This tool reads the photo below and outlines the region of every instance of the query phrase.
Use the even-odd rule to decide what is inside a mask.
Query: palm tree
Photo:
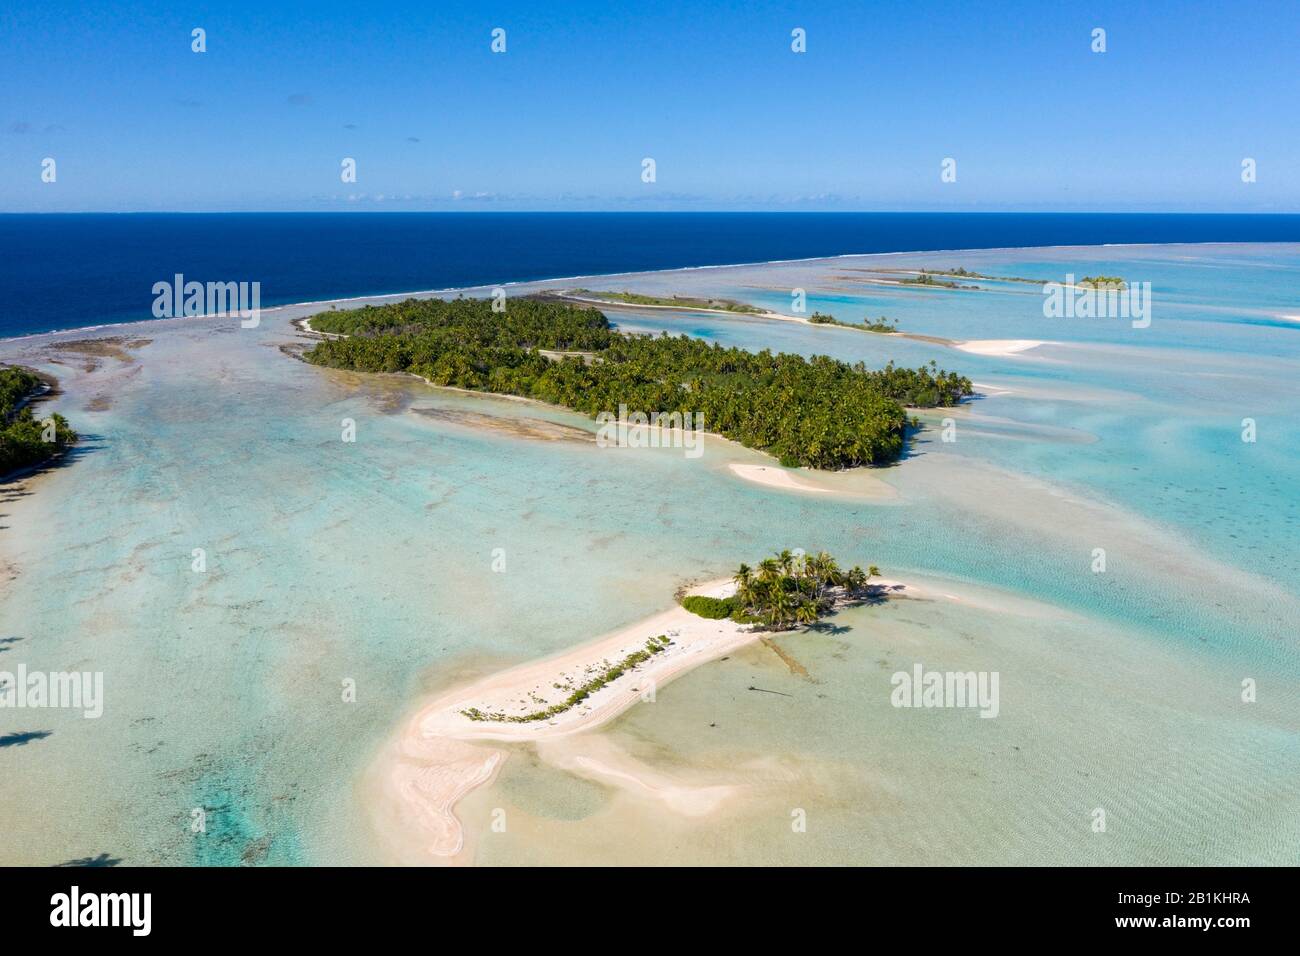
[[[758,564],[759,574],[759,579],[768,583],[775,578],[779,571],[779,566],[777,560],[773,558],[766,558]]]
[[[755,603],[755,580],[752,569],[746,564],[742,563],[733,579],[737,586],[735,596],[743,608],[748,609]]]
[[[820,616],[820,611],[816,603],[810,601],[806,601],[799,604],[795,610],[795,618],[800,623],[810,625],[816,623]]]
[[[780,552],[777,560],[783,573],[787,575],[791,574],[793,568],[794,560],[792,553],[788,548]]]
[[[782,588],[778,587],[770,597],[768,607],[768,622],[775,626],[784,626],[793,618],[795,610],[791,596]]]
[[[823,551],[817,555],[817,565],[821,581],[830,585],[841,585],[843,576],[837,563],[831,555]]]

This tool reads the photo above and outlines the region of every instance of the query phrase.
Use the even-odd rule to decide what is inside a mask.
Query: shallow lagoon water
[[[876,474],[901,492],[895,501],[825,500],[746,484],[725,470],[760,454],[715,441],[697,461],[676,450],[597,449],[590,441],[524,438],[458,421],[455,413],[546,420],[590,431],[594,426],[565,411],[434,390],[414,381],[309,368],[282,352],[303,309],[283,308],[240,330],[232,319],[144,323],[97,333],[148,339],[129,358],[87,361],[45,346],[77,335],[25,339],[0,344],[0,358],[40,366],[61,378],[57,407],[88,438],[72,461],[44,475],[5,486],[0,668],[103,670],[106,713],[96,721],[60,711],[0,711],[0,733],[49,733],[1,750],[0,825],[5,863],[55,863],[105,854],[128,863],[380,863],[363,782],[376,750],[422,698],[475,674],[558,651],[662,609],[680,584],[726,573],[784,546],[826,550],[961,599],[901,601],[842,613],[828,630],[778,638],[809,673],[795,675],[762,644],[687,674],[601,732],[611,744],[668,773],[741,786],[741,796],[716,817],[688,820],[565,772],[522,750],[461,808],[481,862],[1295,863],[1299,846],[1296,534],[1299,329],[1263,317],[1286,312],[1300,267],[1296,247],[1172,247],[917,255],[914,267],[963,264],[977,272],[1056,278],[1116,272],[1161,289],[1150,330],[1050,324],[1038,295],[905,290],[850,292],[836,278],[848,260],[718,269],[602,280],[611,289],[728,296],[781,308],[754,290],[807,287],[810,310],[836,297],[833,311],[845,320],[884,312],[909,331],[952,338],[1040,338],[1063,343],[1008,358],[963,353],[942,345],[757,319],[670,311],[610,314],[623,327],[687,332],[725,343],[880,363],[936,361],[997,389],[950,416],[928,412],[910,458]],[[920,660],[928,669],[998,670],[1003,704],[995,720],[968,711],[894,709],[889,676]],[[1240,442],[1240,419],[1256,417],[1261,437]],[[955,419],[958,441],[938,440],[938,420]],[[1258,681],[1259,701],[1239,699],[1244,677]],[[1104,575],[1091,573],[1092,548],[1106,547]],[[874,267],[905,267],[903,256],[859,260]],[[193,809],[205,809],[206,833],[192,832]],[[205,549],[207,571],[192,571],[193,549]],[[356,442],[341,441],[344,418],[356,422]],[[1104,807],[1110,825],[1096,834],[1092,814]],[[806,830],[791,830],[792,811],[806,813]]]

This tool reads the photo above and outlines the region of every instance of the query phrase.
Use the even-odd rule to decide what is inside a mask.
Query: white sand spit
[[[744,479],[755,483],[784,490],[794,490],[822,494],[831,494],[833,490],[813,484],[784,468],[772,466],[736,463],[731,463],[728,467],[731,472]]]
[[[954,343],[954,348],[974,354],[996,356],[1001,356],[1017,354],[1049,343],[1039,340],[1017,339],[992,339],[990,340],[973,340]]]
[[[574,734],[597,727],[633,705],[651,688],[659,688],[682,673],[755,640],[759,635],[729,620],[707,620],[678,606],[558,656],[508,669],[443,695],[415,714],[383,759],[384,798],[394,803],[381,815],[398,818],[402,826],[418,834],[430,855],[453,858],[464,849],[463,829],[454,812],[455,804],[469,792],[491,780],[506,754],[491,742],[532,742]],[[713,806],[726,792],[716,790],[684,791],[642,773],[632,775],[605,756],[587,754],[568,758],[573,769],[608,781],[660,792],[667,803],[680,807]],[[492,715],[523,716],[562,702],[577,687],[646,646],[647,641],[662,634],[671,640],[665,649],[591,693],[584,701],[547,719],[530,721],[474,720],[464,714],[470,707]],[[691,593],[724,598],[735,590],[731,580],[721,580],[693,589]]]

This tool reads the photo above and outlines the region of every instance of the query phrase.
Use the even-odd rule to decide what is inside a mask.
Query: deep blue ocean
[[[263,307],[300,301],[563,277],[891,251],[1124,243],[1300,241],[1300,215],[941,213],[245,213],[233,214],[0,214],[0,337],[151,318],[152,285],[182,272],[188,281],[260,281]]]

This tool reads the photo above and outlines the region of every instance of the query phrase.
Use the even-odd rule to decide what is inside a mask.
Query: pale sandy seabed
[[[984,397],[958,410],[931,410],[903,462],[886,469],[831,474],[780,467],[768,457],[709,435],[697,461],[679,449],[599,449],[584,418],[534,403],[450,393],[407,379],[314,369],[284,354],[303,306],[269,311],[256,331],[220,319],[166,321],[0,343],[0,357],[55,373],[64,389],[56,404],[86,439],[64,466],[3,487],[0,666],[103,671],[106,715],[96,722],[53,711],[0,711],[0,827],[8,836],[0,862],[46,864],[105,855],[134,863],[1286,863],[1300,859],[1300,717],[1297,699],[1294,457],[1265,442],[1241,474],[1232,460],[1243,402],[1278,441],[1292,441],[1296,350],[1280,337],[1250,355],[1192,349],[1178,336],[1207,330],[1166,320],[1154,339],[1070,341],[1070,327],[1039,328],[1036,300],[1009,315],[1011,296],[869,289],[840,317],[901,313],[908,329],[957,342],[963,356],[941,346],[729,315],[620,312],[617,322],[691,332],[736,345],[822,351],[875,363],[937,359],[972,375]],[[817,629],[763,636],[675,607],[674,591],[787,547],[832,551],[844,564],[876,564],[905,585],[884,603],[842,610]],[[839,261],[618,278],[609,287],[744,299],[760,287],[827,287]],[[920,662],[931,669],[999,672],[1002,698],[997,720],[959,709],[913,710],[890,705],[891,676]],[[602,660],[615,660],[660,633],[674,644],[560,718],[519,725],[468,721],[464,706],[533,708]],[[941,262],[1036,276],[1094,261],[1105,274],[1134,271],[1118,250],[945,254]],[[54,349],[52,343],[113,336],[110,349]],[[188,827],[195,806],[209,813],[206,835]],[[939,439],[941,419],[956,421],[956,443]],[[1242,704],[1245,678],[1258,682],[1258,701]],[[1097,546],[1107,552],[1106,574],[1090,571]],[[339,441],[344,419],[356,422],[357,442]],[[1098,806],[1109,816],[1105,835],[1091,828]],[[193,571],[194,548],[206,550],[207,571]]]

